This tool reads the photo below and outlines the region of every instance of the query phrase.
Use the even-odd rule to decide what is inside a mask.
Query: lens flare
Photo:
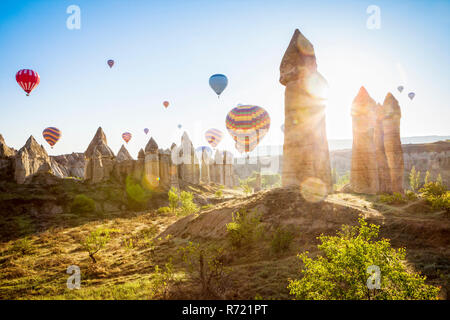
[[[309,202],[316,203],[322,201],[326,198],[327,194],[327,188],[325,184],[321,179],[313,177],[309,177],[301,183],[300,190],[301,194],[305,200]]]

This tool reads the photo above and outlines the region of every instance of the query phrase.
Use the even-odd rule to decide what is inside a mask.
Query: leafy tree
[[[430,172],[427,170],[425,175],[424,182],[425,185],[429,182]]]
[[[232,214],[232,221],[226,225],[227,231],[227,237],[231,245],[236,248],[240,247],[244,244],[251,244],[253,241],[261,236],[263,231],[263,227],[261,223],[261,215],[256,211],[250,212],[246,209],[242,209],[237,212]]]
[[[180,210],[183,215],[186,215],[198,212],[199,211],[199,207],[193,202],[193,197],[194,197],[193,193],[184,191],[182,191],[180,195],[181,206]]]
[[[189,274],[194,281],[201,284],[201,289],[204,296],[210,295],[217,296],[222,296],[229,282],[228,279],[231,270],[224,265],[224,249],[221,247],[210,246],[212,247],[203,248],[197,243],[189,242],[187,246],[179,248],[178,250]]]
[[[349,299],[353,300],[368,299],[437,299],[439,288],[425,284],[425,278],[416,273],[410,273],[402,261],[405,259],[406,252],[404,248],[396,249],[392,248],[388,239],[375,240],[379,233],[379,226],[371,225],[361,218],[358,226],[343,226],[341,231],[335,236],[323,236],[318,237],[321,243],[318,247],[323,254],[314,259],[308,257],[308,251],[297,256],[303,261],[304,266],[301,272],[304,276],[300,279],[289,280],[288,290],[297,299],[312,299],[316,300],[329,299]],[[372,275],[369,271],[372,267],[380,269],[380,284],[379,289],[368,286],[369,282],[373,284],[371,280]]]
[[[410,172],[409,176],[409,180],[410,186],[412,191],[415,192],[418,190],[420,182],[420,171],[418,171],[416,172],[415,166],[413,166]]]
[[[176,188],[172,187],[169,191],[168,193],[169,203],[169,207],[172,211],[172,213],[175,213],[176,209],[178,206],[179,200],[178,191]]]
[[[103,249],[110,240],[110,234],[119,231],[116,229],[99,228],[90,233],[82,242],[82,246],[83,250],[88,252],[90,258],[92,259],[93,263],[96,263],[95,255],[102,249]]]
[[[136,210],[142,210],[146,208],[148,200],[151,198],[151,193],[149,189],[143,188],[141,184],[135,181],[131,176],[127,176],[126,181],[126,191],[128,198],[128,205],[131,209]]]

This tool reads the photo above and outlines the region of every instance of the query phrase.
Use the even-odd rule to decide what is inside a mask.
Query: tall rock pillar
[[[316,58],[313,46],[297,29],[294,34],[281,62],[280,69],[280,83],[285,86],[285,128],[284,137],[282,182],[283,186],[295,185],[300,186],[310,178],[323,184],[329,192],[332,188],[331,171],[325,124],[325,94],[327,87],[327,82],[317,70]]]
[[[401,111],[398,102],[392,94],[388,93],[384,101],[383,106],[384,120],[383,118],[384,141],[384,145],[391,178],[391,192],[403,192],[403,185],[404,163],[403,154],[400,137],[400,125]]]
[[[204,149],[202,150],[201,161],[201,182],[207,184],[211,183],[210,166],[211,159],[206,149]]]
[[[350,184],[352,191],[359,193],[372,194],[376,194],[379,189],[379,185],[378,170],[376,148],[374,138],[376,119],[376,103],[369,95],[364,87],[361,87],[353,102],[351,114],[352,114],[353,134],[352,159],[351,165]]]
[[[151,187],[155,188],[159,186],[160,175],[159,162],[159,156],[158,145],[152,137],[145,148],[145,163],[144,161],[145,175],[146,182]]]
[[[379,193],[387,193],[391,192],[391,188],[390,173],[386,156],[384,144],[384,133],[383,124],[384,114],[382,105],[377,104],[375,108],[376,117],[376,121],[374,133],[374,140],[376,152],[376,156],[378,169]]]

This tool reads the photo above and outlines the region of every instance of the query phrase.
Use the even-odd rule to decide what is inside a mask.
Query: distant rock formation
[[[316,58],[313,46],[297,28],[284,55],[280,67],[280,83],[285,86],[285,124],[283,154],[284,158],[282,181],[283,186],[295,185],[300,186],[309,178],[318,178],[325,186],[329,192],[332,188],[331,173],[327,137],[326,138],[324,92],[327,87],[327,82],[317,70]]]
[[[364,87],[361,87],[353,102],[352,107],[353,140],[351,169],[350,180],[350,187],[355,193],[376,194],[379,190],[378,166],[377,161],[377,153],[374,135],[376,124],[376,103],[369,95]]]
[[[15,170],[14,174],[14,178],[17,183],[20,184],[26,183],[29,178],[38,173],[53,173],[51,166],[51,161],[48,155],[43,146],[37,143],[33,136],[30,136],[26,143],[17,153],[14,159],[14,166]]]
[[[114,164],[115,156],[113,152],[107,144],[107,140],[105,135],[101,127],[99,127],[93,139],[84,154],[86,159],[84,175],[85,180],[93,183],[97,183],[106,180],[110,179],[112,173],[114,168]]]
[[[144,165],[145,169],[145,174],[146,182],[153,188],[159,187],[160,174],[159,157],[159,153],[158,146],[155,140],[151,137],[145,148],[145,161]]]
[[[121,147],[121,148],[118,153],[116,157],[116,161],[119,162],[130,160],[134,160],[133,159],[123,144]]]
[[[52,167],[56,175],[61,178],[72,177],[83,179],[84,177],[85,157],[83,153],[71,153],[73,154],[68,154],[56,156],[50,156]]]
[[[10,180],[13,178],[14,174],[13,160],[17,152],[16,150],[7,146],[5,141],[2,135],[0,133],[0,179],[3,180]]]
[[[383,120],[384,142],[384,146],[388,164],[391,178],[391,192],[403,192],[403,183],[404,163],[402,147],[400,137],[400,125],[401,111],[398,102],[392,94],[388,92],[383,104],[383,112],[384,116]]]
[[[206,149],[204,149],[202,150],[201,159],[201,182],[207,184],[209,184],[211,181],[210,168],[211,159]]]

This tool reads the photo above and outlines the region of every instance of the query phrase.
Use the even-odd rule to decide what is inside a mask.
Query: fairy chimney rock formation
[[[384,133],[383,124],[384,114],[382,105],[378,103],[375,107],[376,120],[374,134],[374,140],[376,152],[376,156],[378,171],[379,193],[387,193],[391,192],[391,188],[390,173],[386,156],[384,144]]]
[[[162,187],[166,188],[170,187],[170,183],[171,157],[171,153],[170,149],[162,150],[163,149],[159,150],[159,167],[160,172],[159,176],[160,178],[159,182]]]
[[[352,157],[350,181],[350,187],[355,193],[376,194],[379,189],[378,167],[377,162],[377,156],[374,136],[376,123],[376,103],[369,95],[365,88],[361,87],[352,104],[351,115],[352,113],[353,135]]]
[[[201,182],[207,184],[209,184],[211,181],[210,168],[211,158],[205,147],[202,151],[201,158]]]
[[[133,160],[133,159],[123,144],[121,147],[121,148],[118,153],[116,157],[116,161],[119,162],[125,161],[128,160]]]
[[[11,180],[14,174],[13,169],[14,156],[16,155],[16,150],[7,146],[5,141],[2,135],[0,133],[0,179],[5,180]]]
[[[111,149],[107,144],[107,140],[105,135],[101,127],[99,127],[95,135],[84,154],[86,159],[85,164],[84,176],[86,180],[92,183],[96,183],[110,179],[114,166],[115,155]]]
[[[146,181],[150,186],[154,188],[159,186],[159,182],[160,178],[159,173],[160,170],[159,165],[159,153],[158,146],[155,140],[154,140],[152,136],[145,148],[145,165],[144,163],[145,171],[145,175]]]
[[[214,157],[214,162],[212,166],[213,175],[212,175],[214,178],[213,182],[222,185],[224,184],[224,169],[223,160],[224,162],[223,156],[223,152],[219,150],[217,150]]]
[[[186,182],[191,183],[195,183],[196,179],[196,174],[195,165],[196,167],[195,158],[195,154],[194,150],[193,145],[186,132],[184,132],[181,139],[181,144],[179,152],[179,162],[180,162],[178,167],[180,171],[180,178]]]
[[[48,172],[53,174],[51,167],[51,161],[48,155],[43,146],[37,143],[33,136],[30,136],[26,143],[17,153],[14,159],[14,166],[15,170],[14,175],[15,180],[18,184],[22,184],[29,180],[28,178],[32,176],[37,173],[44,173]]]
[[[331,191],[332,185],[329,155],[325,124],[325,92],[328,86],[326,81],[318,71],[313,45],[296,29],[284,55],[280,67],[280,83],[285,86],[285,129],[284,136],[282,182],[283,186],[295,185],[300,186],[309,178],[320,179],[320,183],[324,184],[327,190]]]
[[[223,184],[228,187],[232,187],[234,185],[233,158],[234,158],[232,153],[228,151],[224,151],[223,154],[223,172],[224,180]]]
[[[178,170],[176,162],[178,149],[176,144],[174,143],[173,142],[170,148],[171,155],[170,160],[170,173],[169,171],[170,177],[170,187],[174,187],[178,189],[179,189],[178,172]]]
[[[384,142],[384,146],[390,173],[391,181],[391,192],[403,192],[403,177],[404,165],[403,152],[400,137],[400,125],[401,111],[398,102],[392,94],[388,92],[383,104],[383,112],[384,116],[383,120]]]

